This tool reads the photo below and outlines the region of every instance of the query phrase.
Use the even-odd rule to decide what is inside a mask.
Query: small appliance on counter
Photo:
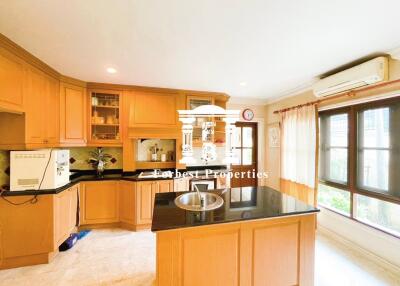
[[[59,188],[69,183],[70,174],[69,155],[69,150],[63,150],[41,149],[43,150],[27,151],[10,151],[10,191],[39,190]]]

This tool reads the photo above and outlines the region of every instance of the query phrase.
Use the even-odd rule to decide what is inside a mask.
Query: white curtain
[[[281,161],[281,178],[297,183],[305,185],[311,188],[315,188],[316,156],[316,138],[317,134],[316,121],[316,109],[313,104],[281,113],[282,130]]]

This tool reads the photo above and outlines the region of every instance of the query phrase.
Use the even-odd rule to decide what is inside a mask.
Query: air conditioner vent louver
[[[373,84],[388,80],[388,59],[385,57],[379,57],[359,65],[322,79],[313,85],[313,90],[316,97],[325,97]]]

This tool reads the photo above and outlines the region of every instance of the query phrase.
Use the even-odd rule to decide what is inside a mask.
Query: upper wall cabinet
[[[31,145],[38,145],[36,147],[57,147],[59,140],[59,81],[49,76],[35,68],[29,67],[27,71],[27,87],[26,96],[24,97],[26,144]]]
[[[62,82],[60,84],[60,144],[64,146],[81,146],[86,144],[87,140],[86,131],[87,123],[87,97],[86,90],[84,87]]]
[[[58,80],[31,66],[25,66],[23,75],[23,114],[5,113],[0,113],[0,134],[3,134],[0,138],[0,148],[6,149],[27,148],[36,148],[57,147],[59,144],[59,82]]]
[[[11,54],[2,48],[0,48],[0,110],[8,111],[13,112],[23,112],[23,103],[24,65],[22,61],[17,57]]]
[[[178,94],[147,91],[134,91],[131,95],[132,97],[130,102],[129,115],[129,127],[140,128],[177,128],[178,124],[178,117],[177,110],[182,108],[180,103]]]
[[[122,145],[122,127],[123,123],[121,119],[123,118],[122,114],[122,92],[113,90],[89,90],[89,144],[93,146],[118,146]]]

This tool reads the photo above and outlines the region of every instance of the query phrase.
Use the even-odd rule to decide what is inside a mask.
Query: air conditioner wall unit
[[[313,85],[313,90],[316,97],[327,97],[343,92],[352,90],[361,87],[381,82],[388,80],[388,59],[385,57],[378,57],[343,71],[327,77],[320,80]]]

